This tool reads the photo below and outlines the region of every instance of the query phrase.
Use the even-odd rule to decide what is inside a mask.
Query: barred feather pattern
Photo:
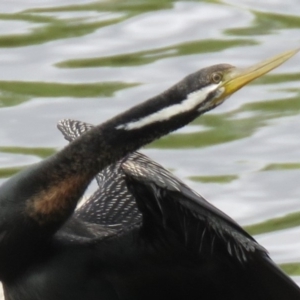
[[[134,198],[131,192],[128,190],[125,179],[125,175],[121,167],[121,161],[118,162],[107,167],[101,172],[97,174],[96,179],[99,187],[83,205],[75,211],[75,217],[79,217],[85,221],[103,225],[112,225],[116,224],[129,225],[141,221],[141,214],[138,209]],[[65,139],[70,142],[74,140],[95,126],[84,122],[82,122],[68,119],[60,120],[57,126],[62,133]],[[139,158],[148,158],[140,153],[132,153],[125,159],[132,160]]]

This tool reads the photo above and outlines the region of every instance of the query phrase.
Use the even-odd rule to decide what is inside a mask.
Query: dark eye
[[[211,77],[211,81],[212,83],[216,83],[216,84],[220,82],[221,81],[223,77],[221,73],[217,72],[213,73],[212,73]]]

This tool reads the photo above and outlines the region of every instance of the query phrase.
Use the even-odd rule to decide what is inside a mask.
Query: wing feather
[[[97,224],[105,224],[109,226],[119,223],[126,227],[142,221],[141,231],[146,230],[148,234],[146,238],[152,237],[168,242],[168,236],[175,237],[183,247],[203,260],[222,264],[223,260],[227,261],[233,270],[240,270],[242,276],[246,278],[244,282],[245,288],[251,287],[251,293],[256,294],[256,299],[260,298],[278,300],[285,299],[294,300],[299,299],[299,289],[295,283],[277,267],[269,257],[267,251],[260,245],[232,219],[207,201],[201,196],[195,192],[164,168],[144,155],[136,152],[124,158],[115,164],[110,166],[97,175],[99,188],[82,207],[77,210],[76,215],[85,221]],[[58,126],[67,140],[72,141],[94,126],[82,122],[70,120],[62,120]]]
[[[134,195],[138,206],[143,216],[143,226],[149,235],[159,240],[168,240],[168,236],[176,236],[184,247],[196,256],[206,261],[211,260],[218,262],[228,261],[229,267],[239,271],[241,275],[246,277],[244,284],[247,289],[257,289],[257,295],[256,299],[272,299],[280,300],[285,299],[294,300],[299,299],[299,288],[270,258],[266,250],[251,236],[233,220],[192,190],[166,170],[158,166],[153,167],[144,163],[124,161],[122,166],[127,177],[128,186]],[[227,269],[229,277],[231,271]]]
[[[88,222],[103,225],[112,225],[119,224],[127,226],[140,222],[141,218],[141,215],[136,205],[136,202],[132,194],[128,189],[125,180],[125,175],[121,167],[121,162],[116,162],[118,163],[109,166],[101,172],[97,174],[96,179],[99,187],[87,200],[83,205],[76,210],[74,216]],[[60,120],[57,126],[67,141],[71,142],[87,131],[94,127],[92,125],[84,122],[68,119]],[[129,159],[140,154],[132,154],[127,158]]]

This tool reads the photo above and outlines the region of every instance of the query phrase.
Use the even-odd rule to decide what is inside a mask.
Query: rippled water
[[[299,47],[300,27],[300,2],[296,0],[243,0],[179,2],[175,1],[94,1],[76,0],[21,1],[1,0],[0,6],[0,183],[25,166],[38,161],[63,147],[66,143],[56,128],[57,121],[63,118],[73,118],[93,123],[98,123],[135,104],[160,92],[186,75],[204,66],[224,62],[239,66],[246,66],[284,50]],[[270,251],[272,258],[300,284],[300,243],[300,88],[300,54],[280,68],[237,93],[222,106],[183,129],[150,145],[144,152],[170,169],[213,203],[247,228]]]

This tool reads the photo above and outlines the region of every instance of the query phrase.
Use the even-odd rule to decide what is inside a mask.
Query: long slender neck
[[[127,154],[134,151],[158,138],[171,132],[185,125],[190,122],[199,115],[199,113],[188,111],[175,116],[170,115],[174,106],[170,107],[170,103],[179,103],[187,97],[182,85],[178,84],[161,94],[141,104],[136,106],[100,125],[91,130],[72,143],[56,155],[54,159],[58,161],[67,159],[66,167],[72,172],[77,172],[89,174],[93,178],[100,170],[122,158]],[[163,113],[165,119],[161,118]],[[169,109],[168,113],[165,108]]]
[[[107,166],[117,161],[129,153],[138,149],[142,146],[164,135],[185,125],[201,114],[189,109],[190,102],[195,100],[189,99],[188,106],[182,106],[182,102],[187,96],[186,88],[189,76],[183,81],[160,95],[149,100],[137,106],[94,128],[51,157],[19,173],[6,182],[0,189],[0,205],[7,207],[0,214],[12,214],[11,220],[16,219],[17,215],[33,221],[34,224],[38,224],[37,231],[43,239],[55,232],[74,210],[78,201],[95,175]],[[11,207],[19,207],[13,211]]]

